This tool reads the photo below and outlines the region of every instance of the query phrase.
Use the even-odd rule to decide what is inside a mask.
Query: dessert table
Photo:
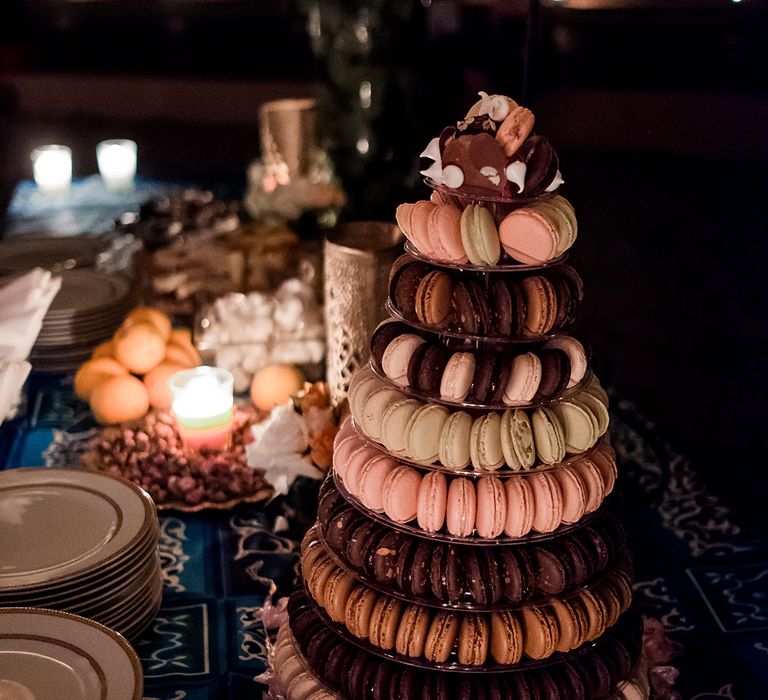
[[[662,621],[667,635],[681,651],[670,663],[681,672],[675,688],[683,698],[765,698],[768,687],[768,603],[764,592],[768,573],[765,545],[740,529],[737,517],[704,488],[692,463],[655,437],[653,427],[630,403],[612,392],[612,439],[619,458],[620,487],[637,568],[636,598],[643,613]],[[266,670],[266,644],[260,615],[265,603],[291,591],[296,566],[298,542],[315,515],[317,481],[298,481],[287,498],[279,498],[267,505],[247,504],[222,512],[179,513],[165,510],[160,515],[160,548],[165,589],[161,611],[152,626],[135,645],[145,670],[145,697],[167,700],[260,697],[260,685],[253,679]],[[0,469],[45,465],[52,455],[51,444],[61,440],[62,431],[75,434],[94,427],[87,406],[73,396],[70,377],[33,377],[20,416],[0,427]]]
[[[658,670],[655,679],[659,696],[691,699],[768,697],[768,561],[766,545],[741,528],[738,517],[705,488],[693,463],[660,440],[653,424],[615,391],[611,391],[611,439],[618,455],[620,504],[636,562],[635,598],[641,613],[661,622],[668,639],[653,634],[660,657],[673,656],[669,667]],[[300,538],[314,520],[319,482],[300,478],[287,497],[264,504],[243,504],[230,510],[190,513],[160,512],[160,550],[164,589],[162,607],[152,626],[134,645],[143,665],[146,699],[183,700],[258,698],[265,688],[256,678],[267,670],[267,647],[261,612],[294,588]],[[96,428],[88,405],[75,398],[72,376],[32,375],[17,418],[0,426],[0,470],[21,467],[55,467],[67,462],[71,436],[87,435]],[[36,229],[42,220],[46,229],[69,235],[82,232],[82,211],[77,202],[93,202],[98,183],[86,180],[75,186],[77,217],[69,210],[53,212],[37,206],[28,183],[19,187],[9,212],[9,232],[19,235]],[[115,201],[99,190],[99,204],[86,219],[89,230],[100,231],[99,222],[110,222],[118,211],[132,210],[131,202]],[[165,183],[141,183],[142,195],[164,190]],[[680,672],[672,691],[663,693],[665,682],[673,680],[675,668]]]

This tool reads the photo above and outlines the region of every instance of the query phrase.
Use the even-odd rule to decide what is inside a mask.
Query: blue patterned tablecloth
[[[636,596],[644,612],[663,621],[667,633],[684,648],[674,663],[682,672],[676,686],[685,700],[733,699],[756,700],[768,698],[768,568],[765,545],[741,530],[734,515],[704,488],[688,460],[654,438],[653,426],[642,419],[630,403],[613,396],[612,440],[620,457],[620,482],[637,565]],[[191,514],[161,513],[161,553],[165,583],[163,606],[151,629],[135,645],[144,666],[147,698],[167,700],[259,699],[261,692],[254,678],[265,669],[265,642],[258,615],[270,591],[289,592],[295,575],[297,541],[312,516],[313,490],[272,502],[266,509],[255,505],[240,506],[229,512]],[[77,430],[91,426],[87,407],[75,399],[66,380],[33,382],[21,416],[0,428],[0,468],[40,465],[57,429]]]

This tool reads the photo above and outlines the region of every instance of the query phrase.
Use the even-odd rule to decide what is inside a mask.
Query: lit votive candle
[[[33,174],[36,185],[43,191],[51,193],[62,193],[69,188],[72,178],[72,154],[70,148],[62,145],[47,145],[32,150],[31,157],[33,165]]]
[[[125,139],[114,139],[100,142],[97,146],[97,160],[100,173],[108,189],[115,190],[130,188],[133,184],[137,169],[137,145],[134,141]]]
[[[226,448],[230,437],[233,415],[233,376],[228,370],[212,367],[203,366],[178,372],[169,377],[169,386],[172,396],[172,411],[185,444],[192,449],[208,448],[221,450]]]

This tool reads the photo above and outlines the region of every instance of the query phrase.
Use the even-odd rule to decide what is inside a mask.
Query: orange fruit
[[[90,402],[91,408],[97,421],[103,424],[111,424],[137,420],[145,416],[149,408],[149,400],[147,391],[142,381],[132,375],[126,375],[112,377],[98,384],[91,394]]]
[[[146,374],[143,381],[148,393],[150,405],[154,408],[166,411],[170,410],[172,401],[172,396],[168,384],[169,378],[175,373],[188,368],[186,366],[178,364],[163,362]]]
[[[109,340],[101,343],[95,347],[91,355],[91,359],[97,359],[103,357],[114,358],[114,346],[113,341]]]
[[[129,326],[138,323],[149,323],[155,326],[160,333],[164,340],[168,340],[171,334],[171,329],[172,325],[169,316],[164,312],[158,309],[150,307],[137,307],[130,312],[123,323],[124,326]]]
[[[122,328],[116,333],[114,340],[114,351],[115,359],[122,364],[131,372],[138,374],[144,374],[158,365],[163,359],[165,355],[165,340],[154,325],[146,322],[138,322]]]
[[[193,346],[191,330],[186,328],[175,328],[171,330],[168,342],[171,343],[183,345]]]
[[[110,377],[128,374],[128,370],[114,359],[106,357],[100,357],[88,361],[79,367],[75,375],[74,383],[76,395],[82,400],[88,401],[95,387]]]
[[[180,344],[172,340],[166,345],[164,362],[169,363],[181,364],[186,368],[196,367],[202,364],[202,360],[197,350],[192,345],[184,344]]]
[[[286,401],[303,387],[304,378],[301,372],[293,365],[282,364],[264,367],[253,378],[250,391],[251,399],[258,409],[268,411]]]

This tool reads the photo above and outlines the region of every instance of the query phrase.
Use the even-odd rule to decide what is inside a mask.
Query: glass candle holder
[[[169,380],[169,386],[172,396],[172,412],[177,422],[178,428],[185,445],[192,449],[226,449],[230,438],[233,416],[233,376],[231,372],[221,368],[202,366],[173,374]]]
[[[61,193],[66,191],[70,186],[72,178],[72,153],[69,147],[61,145],[46,145],[32,150],[31,157],[33,165],[33,173],[35,182],[40,190],[50,193]]]
[[[112,190],[132,188],[137,169],[137,145],[134,141],[126,139],[113,139],[100,142],[96,148],[99,171],[107,188]]]

